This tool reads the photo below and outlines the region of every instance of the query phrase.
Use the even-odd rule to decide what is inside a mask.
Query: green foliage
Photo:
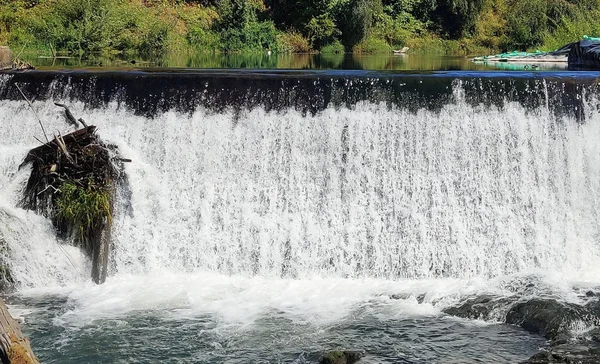
[[[405,12],[400,12],[395,18],[386,13],[377,15],[376,24],[372,34],[376,37],[385,40],[388,44],[397,48],[401,48],[410,39],[424,35],[426,32],[425,25],[410,14]]]
[[[46,44],[50,44],[55,48],[81,52],[102,50],[110,45],[112,34],[114,34],[117,23],[108,0],[58,0],[55,5],[46,12],[43,6],[34,10],[43,10],[36,19],[31,19],[30,26],[35,39]]]
[[[83,187],[70,182],[66,182],[61,185],[59,195],[56,204],[58,210],[57,217],[62,224],[69,227],[72,231],[77,232],[77,237],[80,242],[84,242],[89,236],[92,231],[100,227],[106,222],[110,225],[112,221],[111,210],[111,195],[109,191],[103,188],[98,187],[91,180],[87,182],[87,187]]]
[[[343,54],[345,53],[345,49],[342,43],[341,42],[336,40],[336,41],[321,48],[320,53],[325,54]]]
[[[331,8],[335,0],[268,0],[267,4],[270,11],[269,15],[278,27],[285,29],[293,28],[301,32],[304,36],[308,35],[307,25],[314,19],[323,18],[333,19],[330,13]]]
[[[600,8],[597,8],[588,12],[579,14],[572,18],[563,18],[557,26],[555,30],[551,32],[546,32],[543,36],[542,48],[549,50],[555,50],[575,40],[580,39],[585,35],[600,36]]]
[[[483,53],[491,53],[495,50],[501,49],[504,45],[508,43],[507,30],[507,22],[506,17],[508,6],[505,0],[487,0],[484,4],[483,8],[478,17],[475,24],[473,40],[477,45],[488,49],[488,51]]]
[[[299,33],[294,31],[287,32],[281,33],[277,35],[277,47],[280,53],[307,53],[311,51],[311,46],[308,40]]]
[[[419,12],[424,19],[432,24],[432,28],[440,34],[444,36],[456,39],[462,36],[467,36],[471,34],[474,28],[476,18],[482,7],[485,0],[423,0],[418,5]]]
[[[547,1],[543,0],[519,0],[514,3],[508,15],[507,20],[511,45],[516,48],[525,49],[540,44],[542,40],[543,35],[547,30]]]
[[[220,16],[217,26],[220,36],[220,49],[226,53],[249,52],[260,52],[268,50],[277,51],[278,42],[277,37],[279,33],[272,21],[259,21],[257,12],[262,9],[262,2],[256,2],[245,0],[220,0],[218,4],[218,12]]]
[[[428,53],[453,53],[466,54],[474,52],[490,53],[495,51],[544,47],[550,49],[578,40],[584,34],[600,35],[600,0],[111,0],[0,0],[0,44],[7,43],[17,49],[24,46],[48,52],[61,51],[88,55],[123,53],[162,55],[189,48],[207,53],[220,52],[232,53],[247,52],[309,52],[317,50],[342,53],[341,47],[358,52],[378,52],[409,45],[411,52]]]
[[[268,50],[277,51],[278,44],[277,39],[278,32],[271,21],[253,22],[246,24],[244,28],[229,28],[222,31],[220,35],[221,39],[221,50],[227,53],[246,52],[259,52]]]
[[[170,32],[169,25],[162,23],[154,23],[144,35],[143,39],[139,47],[139,51],[145,54],[164,54],[168,49],[168,41]]]
[[[220,43],[220,39],[219,34],[211,30],[207,30],[201,27],[194,27],[190,29],[187,35],[187,39],[188,43],[197,49],[209,51],[213,51],[219,49]]]
[[[338,35],[339,33],[334,22],[330,17],[329,13],[325,13],[311,19],[306,26],[307,35],[310,42],[314,47],[318,48],[324,44],[332,42],[334,40],[334,36]]]
[[[220,17],[219,22],[220,29],[243,29],[251,23],[257,22],[256,7],[252,2],[245,0],[220,0],[218,3],[218,12]]]
[[[338,17],[338,26],[341,32],[341,41],[345,47],[351,49],[368,36],[369,36],[379,15],[383,13],[383,6],[381,0],[348,0],[340,4],[337,11]]]
[[[373,37],[366,38],[354,47],[353,50],[354,53],[366,53],[370,54],[381,53],[390,53],[392,50],[391,46],[384,40],[379,38]]]

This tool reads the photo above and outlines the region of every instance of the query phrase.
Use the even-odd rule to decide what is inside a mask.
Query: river
[[[584,305],[587,291],[599,288],[600,138],[599,94],[596,82],[600,73],[555,71],[533,72],[478,71],[390,72],[351,70],[85,70],[48,70],[0,76],[0,239],[8,242],[6,251],[18,290],[9,296],[12,311],[23,320],[34,350],[45,363],[315,363],[319,352],[339,349],[364,350],[363,363],[512,363],[526,360],[547,343],[546,339],[504,322],[510,305],[500,305],[483,319],[450,317],[444,310],[472,297],[543,298]],[[55,237],[50,221],[17,207],[28,170],[16,170],[26,152],[43,138],[35,115],[12,85],[20,84],[49,131],[70,131],[54,101],[67,103],[75,115],[98,127],[98,134],[133,162],[125,165],[126,183],[120,188],[115,212],[109,277],[103,286],[89,280],[89,261],[76,249]],[[572,327],[575,332],[589,330],[591,326]]]

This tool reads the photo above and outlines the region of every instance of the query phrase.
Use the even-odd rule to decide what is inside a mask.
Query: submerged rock
[[[564,337],[571,336],[571,330],[574,324],[582,322],[591,324],[594,320],[594,315],[590,315],[588,310],[583,306],[570,303],[559,302],[553,299],[531,299],[531,300],[517,303],[511,307],[506,316],[506,323],[517,325],[531,333],[538,334],[550,340],[555,340]]]
[[[443,310],[444,313],[454,316],[463,318],[474,319],[487,320],[498,319],[494,316],[504,315],[501,313],[506,310],[512,301],[512,299],[504,297],[496,297],[487,295],[478,297],[470,298],[456,306],[449,307]]]
[[[548,364],[552,363],[585,364],[595,364],[600,363],[600,344],[589,345],[589,344],[584,345],[571,343],[572,344],[564,344],[553,347],[547,351],[541,351],[522,363],[523,364]]]
[[[330,351],[332,352],[322,353],[319,360],[319,364],[352,364],[358,362],[364,355],[364,353],[359,351]]]

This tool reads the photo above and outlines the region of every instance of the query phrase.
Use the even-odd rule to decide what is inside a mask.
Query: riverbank
[[[236,54],[261,53],[384,53],[407,46],[410,53],[463,55],[492,53],[503,50],[553,49],[581,38],[585,34],[600,35],[600,10],[595,0],[576,0],[560,2],[545,0],[514,1],[470,0],[456,4],[451,0],[435,2],[395,0],[375,0],[321,1],[311,4],[277,0],[210,1],[106,0],[20,0],[16,1],[0,1],[0,44],[7,44],[16,49],[46,54],[54,57],[58,55],[80,55],[93,53],[112,54],[146,54],[161,55],[175,51]]]

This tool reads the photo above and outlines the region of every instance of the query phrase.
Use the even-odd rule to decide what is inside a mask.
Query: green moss
[[[339,364],[346,363],[345,353],[342,351],[333,351],[325,354],[320,361],[320,364]]]
[[[333,351],[329,353],[326,356],[324,356],[330,360],[336,360],[342,358],[344,355],[344,353],[340,351]]]
[[[82,244],[89,236],[93,230],[101,226],[105,221],[110,225],[112,221],[111,208],[111,194],[107,188],[98,187],[94,182],[88,181],[87,186],[83,187],[72,182],[66,182],[62,184],[58,198],[56,202],[57,212],[57,217],[61,223],[68,227],[72,231],[77,233],[77,237]]]

